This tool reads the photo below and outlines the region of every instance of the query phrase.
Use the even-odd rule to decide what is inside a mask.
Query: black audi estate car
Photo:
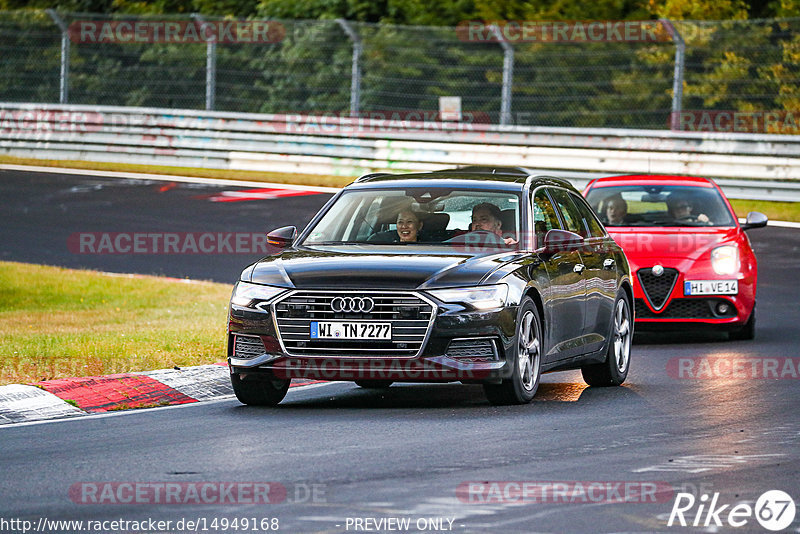
[[[627,259],[580,194],[565,179],[533,175],[520,168],[468,168],[414,174],[372,174],[360,178],[337,193],[299,234],[295,227],[279,228],[267,236],[274,253],[245,268],[233,290],[228,319],[228,359],[233,389],[240,402],[251,405],[277,405],[285,396],[292,378],[352,381],[364,388],[385,388],[396,382],[480,382],[492,404],[520,404],[532,401],[543,372],[580,368],[585,381],[592,386],[617,386],[627,378],[633,332],[632,287]]]

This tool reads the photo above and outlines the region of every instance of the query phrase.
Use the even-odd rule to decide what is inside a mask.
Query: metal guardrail
[[[435,170],[466,164],[520,166],[563,176],[580,184],[596,176],[633,173],[705,175],[716,179],[732,198],[799,201],[800,183],[790,181],[800,178],[800,136],[677,132],[649,130],[514,127],[458,122],[431,122],[353,118],[333,116],[253,114],[138,108],[26,104],[0,104],[0,154],[41,159],[102,161],[226,169],[353,176],[370,172]]]

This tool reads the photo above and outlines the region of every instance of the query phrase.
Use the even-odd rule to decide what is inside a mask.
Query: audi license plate
[[[310,339],[368,340],[391,340],[391,323],[361,322],[324,322],[312,321],[310,324]]]
[[[733,295],[738,293],[738,280],[700,280],[688,281],[684,281],[684,295]]]

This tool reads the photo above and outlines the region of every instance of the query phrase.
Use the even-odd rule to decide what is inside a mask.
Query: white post
[[[362,42],[356,31],[350,25],[346,20],[340,18],[335,20],[352,41],[353,45],[351,76],[350,115],[353,116],[358,116],[360,109],[360,90],[361,79],[360,58],[362,51]]]
[[[61,48],[60,71],[60,85],[59,100],[61,104],[68,104],[69,80],[69,64],[70,44],[68,27],[54,9],[47,9],[46,12],[61,30]]]
[[[209,111],[214,110],[215,105],[216,85],[216,50],[217,44],[215,40],[208,40],[206,54],[206,81],[205,104],[205,109]],[[205,27],[206,22],[200,14],[195,13],[191,16]],[[202,35],[207,35],[203,31]]]
[[[504,52],[502,89],[501,94],[501,101],[500,124],[506,125],[512,122],[511,111],[512,88],[513,82],[514,56],[514,50],[510,43],[503,37],[499,29],[496,25],[489,26],[497,39]]]

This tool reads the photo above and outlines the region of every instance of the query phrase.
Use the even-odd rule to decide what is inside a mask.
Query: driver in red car
[[[506,245],[513,245],[519,242],[511,237],[503,238],[501,212],[497,206],[488,202],[484,202],[473,207],[471,220],[470,231],[485,231],[493,233],[502,239]]]
[[[669,214],[677,221],[695,222],[705,224],[711,224],[710,218],[704,213],[695,214],[693,204],[688,196],[681,194],[672,193],[666,200]]]

